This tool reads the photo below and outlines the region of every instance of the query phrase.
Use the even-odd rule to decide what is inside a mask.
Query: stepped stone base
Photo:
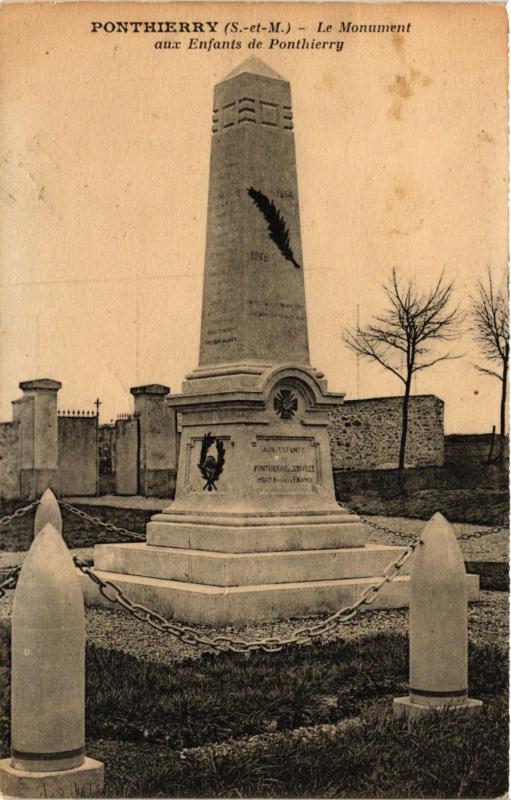
[[[94,549],[94,572],[105,580],[114,582],[132,601],[144,605],[165,617],[205,625],[235,625],[331,613],[354,602],[368,586],[377,582],[387,567],[399,557],[403,547],[367,544],[367,526],[341,508],[323,511],[271,512],[181,511],[173,505],[169,510],[154,516],[147,526],[147,542],[97,545]],[[413,561],[413,555],[397,579],[385,585],[374,601],[372,608],[397,608],[408,606],[409,574]],[[86,602],[110,605],[90,579],[80,574]],[[469,600],[478,600],[479,576],[468,575]]]
[[[282,514],[211,514],[205,519],[203,514],[160,514],[153,517],[147,528],[147,543],[99,544],[94,549],[94,571],[105,580],[114,582],[132,601],[144,605],[165,617],[205,625],[237,625],[333,612],[354,602],[368,586],[378,581],[388,565],[397,559],[403,548],[376,544],[366,545],[367,531],[361,522],[340,508],[338,512]],[[397,579],[385,585],[374,601],[372,608],[397,608],[408,606],[409,572],[414,560],[412,555]],[[80,574],[86,602],[110,605],[90,579]],[[478,600],[479,577],[470,574],[467,578],[470,600]]]
[[[347,549],[322,549],[291,551],[248,553],[234,553],[160,547],[136,543],[135,544],[97,545],[94,551],[94,562],[96,570],[215,586],[230,587],[346,579],[381,575],[387,566],[402,553],[402,548],[377,545]],[[402,571],[406,573],[407,563]]]
[[[155,515],[147,525],[147,545],[176,548],[186,548],[227,553],[246,553],[329,548],[350,548],[363,546],[367,540],[366,528],[358,519],[339,508],[336,512],[302,512],[295,514],[213,514],[179,514],[174,511]]]
[[[332,612],[355,601],[365,589],[376,579],[369,577],[270,584],[264,583],[240,586],[219,586],[95,570],[102,579],[112,581],[133,601],[142,604],[166,617],[198,624],[218,626],[225,625],[242,625],[251,622],[273,621],[296,617]],[[383,587],[371,608],[399,608],[408,606],[409,588],[409,576],[405,575],[397,578]],[[87,576],[79,574],[86,602],[110,606],[110,602],[103,597],[96,586]],[[479,598],[479,576],[467,575],[469,602]]]

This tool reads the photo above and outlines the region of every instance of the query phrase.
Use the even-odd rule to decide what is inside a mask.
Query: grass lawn
[[[471,607],[469,666],[471,696],[485,701],[482,713],[469,717],[441,713],[412,723],[392,719],[392,698],[407,694],[408,660],[405,611],[368,612],[355,621],[356,635],[272,654],[177,655],[172,641],[113,609],[89,609],[88,625],[96,640],[87,644],[87,754],[105,762],[105,797],[422,797],[496,797],[508,791],[508,654],[502,647],[506,594],[492,592],[493,601]],[[503,533],[462,544],[465,560],[490,565],[489,588],[507,588],[507,535]],[[8,608],[11,598],[3,600],[0,629],[0,679],[4,685],[0,707],[0,758],[9,753],[9,646]],[[82,547],[103,541],[122,540],[63,511],[64,535],[69,547]],[[0,550],[24,551],[31,542],[33,513],[0,531]],[[90,512],[132,530],[142,531],[151,512],[104,508]],[[377,520],[416,534],[423,523],[411,520]],[[99,638],[97,626],[105,628],[106,636]],[[378,620],[377,632],[369,631]],[[391,622],[400,630],[387,629]],[[129,644],[136,637],[137,648]]]
[[[438,511],[452,522],[458,521],[481,525],[507,525],[509,518],[508,492],[491,490],[487,488],[439,488],[418,490],[395,496],[384,496],[374,491],[361,494],[347,493],[338,498],[342,504],[343,500],[358,513],[397,517],[418,517],[426,519]]]
[[[486,702],[482,714],[471,718],[443,715],[411,724],[393,721],[391,710],[392,697],[406,694],[407,670],[407,637],[400,633],[384,633],[272,653],[203,655],[196,660],[186,659],[167,665],[148,662],[116,651],[87,645],[87,722],[88,754],[105,761],[105,797],[269,796],[274,797],[494,797],[507,790],[507,653],[492,645],[470,644],[470,694]],[[8,753],[8,710],[4,696],[1,731],[2,756]],[[8,641],[7,626],[2,626],[3,635]]]

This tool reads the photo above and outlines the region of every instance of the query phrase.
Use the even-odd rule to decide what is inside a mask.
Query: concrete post
[[[48,379],[39,379],[19,383],[20,388],[23,392],[23,397],[13,402],[13,421],[20,421],[21,433],[21,469],[20,474],[21,496],[30,499],[37,497],[49,486],[54,492],[59,492],[57,405],[57,393],[62,385],[59,381]]]
[[[416,549],[410,583],[409,631],[410,649],[410,672],[409,697],[394,699],[394,715],[413,716],[444,708],[460,711],[473,711],[483,706],[480,701],[468,698],[468,646],[467,619],[468,605],[466,575],[463,557],[452,526],[441,514],[436,513],[425,526],[422,535],[422,544]]]
[[[22,568],[14,597],[12,619],[11,747],[11,758],[0,761],[0,789],[4,795],[16,797],[73,797],[99,790],[103,783],[103,764],[85,757],[84,721],[85,697],[85,619],[82,593],[71,556],[61,536],[52,524],[48,523],[35,537]],[[54,515],[51,498],[47,496],[41,514]]]
[[[167,386],[154,384],[130,388],[131,393],[134,397],[134,411],[139,421],[139,490],[142,495],[149,496],[168,497],[170,491],[175,485],[176,463],[176,437],[175,412],[164,402],[171,389]]]

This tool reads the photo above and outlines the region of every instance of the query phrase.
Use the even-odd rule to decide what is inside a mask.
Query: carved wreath
[[[213,491],[213,489],[218,490],[215,484],[222,472],[225,461],[225,448],[223,442],[213,436],[208,432],[203,437],[199,464],[197,465],[200,471],[202,476],[206,482],[203,487],[203,490]],[[208,454],[209,449],[216,442],[216,447],[217,457],[215,458],[212,454]]]

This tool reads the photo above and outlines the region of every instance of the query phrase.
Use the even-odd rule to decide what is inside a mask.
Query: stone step
[[[262,583],[270,584],[380,576],[387,566],[399,556],[404,548],[380,545],[370,545],[362,548],[285,551],[266,553],[247,553],[237,554],[152,546],[142,543],[96,545],[94,549],[94,564],[98,570],[217,586],[243,586]]]
[[[173,522],[169,520],[170,515],[157,515],[147,525],[147,543],[155,546],[235,553],[271,552],[280,551],[361,547],[368,539],[367,526],[345,514],[345,519],[322,521],[318,519],[285,521],[281,519],[261,525],[247,524],[234,525],[223,520],[217,524],[209,524],[199,519],[190,521],[186,520]]]
[[[310,581],[298,583],[264,584],[236,587],[222,587],[99,571],[94,569],[100,578],[114,582],[133,602],[141,604],[165,617],[205,625],[242,625],[247,623],[286,619],[297,617],[331,613],[354,602],[374,580],[370,578],[355,578],[325,581]],[[409,575],[396,578],[381,589],[370,608],[398,608],[407,606],[409,597]],[[86,602],[114,607],[99,591],[98,587],[85,575],[79,573],[82,588]],[[469,601],[479,600],[479,575],[466,575]]]

